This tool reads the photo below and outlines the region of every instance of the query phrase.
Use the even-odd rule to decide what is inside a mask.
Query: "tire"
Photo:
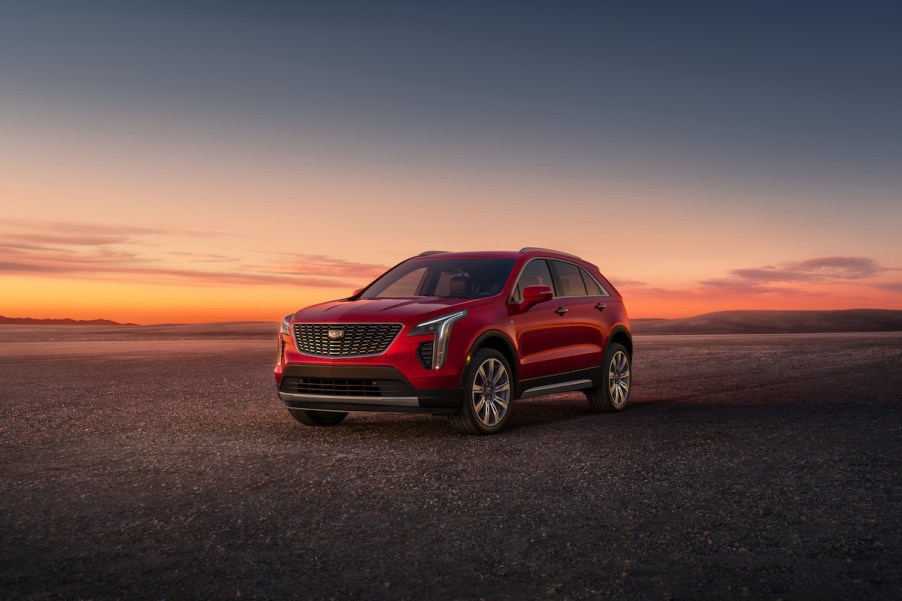
[[[457,413],[450,417],[451,424],[461,433],[477,435],[492,434],[502,429],[510,413],[510,404],[513,399],[514,384],[512,371],[507,359],[498,351],[486,348],[478,351],[471,362],[464,379],[464,399]]]
[[[631,387],[631,357],[624,345],[614,343],[609,345],[605,353],[602,365],[603,375],[603,384],[586,391],[589,406],[593,410],[599,412],[616,412],[624,410],[628,404]]]
[[[328,427],[335,426],[342,422],[348,414],[344,412],[318,411],[311,410],[289,409],[290,414],[298,421],[306,425],[311,426]]]

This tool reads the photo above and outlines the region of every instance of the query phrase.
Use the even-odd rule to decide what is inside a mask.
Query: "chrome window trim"
[[[586,269],[577,263],[563,259],[544,256],[540,256],[531,258],[524,263],[518,274],[514,285],[511,290],[511,294],[508,296],[509,302],[523,302],[514,299],[513,294],[516,290],[523,272],[528,264],[535,260],[558,261],[574,265],[586,273],[598,286],[603,293],[600,295],[594,295],[559,296],[555,295],[553,299],[578,298],[605,297],[611,296],[604,286],[600,284],[590,271]],[[549,265],[549,272],[553,268]],[[554,287],[552,284],[552,289],[554,292]]]
[[[324,359],[339,360],[351,360],[366,357],[373,357],[380,356],[386,353],[399,338],[405,327],[403,323],[395,322],[319,322],[299,321],[292,324],[292,337],[295,349],[297,353],[304,356]],[[401,327],[393,339],[389,342],[384,351],[373,354],[366,354],[346,356],[336,355],[318,355],[305,353],[301,351],[298,345],[298,337],[294,326],[299,325],[323,325],[340,327],[350,325],[397,325]]]

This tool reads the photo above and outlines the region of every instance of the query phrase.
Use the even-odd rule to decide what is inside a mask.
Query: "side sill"
[[[583,389],[590,388],[594,385],[590,379],[582,379],[534,387],[526,389],[520,396],[521,399],[535,397],[544,395]]]

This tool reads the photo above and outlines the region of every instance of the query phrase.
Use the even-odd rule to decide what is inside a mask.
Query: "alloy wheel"
[[[609,375],[608,386],[610,394],[610,398],[613,405],[620,407],[626,403],[629,394],[630,386],[630,363],[629,358],[626,353],[618,350],[613,356],[609,368]]]
[[[479,366],[474,379],[471,394],[471,399],[476,417],[485,427],[493,427],[503,419],[508,409],[511,395],[511,382],[509,373],[502,362],[495,358],[490,357]]]

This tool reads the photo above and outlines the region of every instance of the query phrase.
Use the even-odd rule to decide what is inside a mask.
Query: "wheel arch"
[[[467,358],[471,358],[480,348],[491,348],[501,353],[507,359],[512,371],[513,380],[516,382],[518,377],[518,367],[517,354],[513,344],[506,334],[498,330],[489,330],[480,334],[471,345],[467,354]],[[462,370],[461,381],[466,377],[466,369]]]
[[[633,347],[631,335],[627,329],[623,326],[617,326],[612,331],[609,337],[609,343],[617,343],[623,345],[627,350],[631,359],[633,355]]]

